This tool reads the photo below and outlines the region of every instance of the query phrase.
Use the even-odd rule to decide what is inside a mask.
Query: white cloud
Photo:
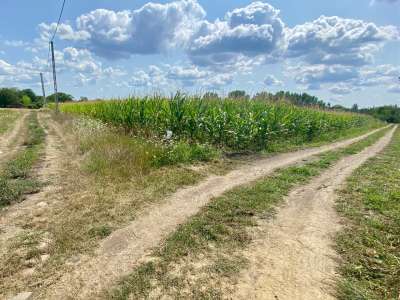
[[[11,75],[15,73],[15,67],[14,67],[10,64],[5,61],[0,59],[0,75]]]
[[[378,26],[373,23],[351,19],[345,19],[338,17],[330,17],[322,16],[315,21],[296,26],[292,29],[287,29],[287,40],[288,44],[287,57],[303,57],[308,63],[315,64],[336,64],[356,66],[372,63],[375,52],[380,49],[381,45],[386,42],[392,40],[399,39],[399,30],[393,26]]]
[[[261,55],[264,60],[268,57],[274,57],[283,51],[284,47],[284,29],[285,25],[279,16],[279,11],[267,3],[261,2],[255,2],[245,7],[228,12],[222,21],[217,19],[214,23],[203,21],[200,28],[192,38],[188,51],[189,56],[193,63],[200,65],[232,65],[245,58],[250,59],[256,58]]]
[[[371,6],[377,3],[378,2],[391,4],[400,3],[400,0],[371,0],[370,4]]]
[[[265,78],[263,83],[268,86],[282,86],[283,84],[283,82],[277,79],[275,76],[271,75],[267,75]]]
[[[61,38],[62,39],[76,41],[82,41],[86,40],[90,38],[90,34],[88,32],[84,31],[74,31],[74,30],[71,25],[61,23],[58,28],[57,31],[57,36]],[[57,26],[57,24],[55,23],[48,24],[44,23],[42,23],[38,26],[40,34],[40,39],[43,41],[48,42],[52,37],[53,33],[54,33]]]
[[[21,40],[7,40],[3,41],[3,44],[8,47],[22,47],[28,45],[28,43]]]
[[[388,91],[392,93],[400,93],[400,84],[396,85],[393,85],[389,86]]]
[[[359,78],[359,73],[357,69],[350,66],[334,65],[300,65],[293,67],[288,67],[288,74],[293,74],[295,81],[299,84],[307,86],[310,89],[320,89],[321,84],[333,83],[348,82]]]
[[[70,25],[64,24],[60,28],[59,37],[62,39],[75,41],[80,40],[82,44],[100,56],[106,57],[112,59],[127,57],[133,54],[154,54],[162,52],[175,47],[181,47],[189,40],[197,26],[199,20],[203,19],[205,15],[203,8],[198,4],[196,0],[181,0],[164,4],[148,3],[139,9],[133,10],[116,11],[104,9],[97,9],[86,14],[79,16],[76,21],[76,31]],[[41,24],[42,35],[48,37],[48,29],[51,25]]]
[[[342,83],[338,83],[340,84],[336,84],[330,87],[329,90],[332,93],[338,95],[346,95],[352,93],[354,90],[355,89],[350,86]]]

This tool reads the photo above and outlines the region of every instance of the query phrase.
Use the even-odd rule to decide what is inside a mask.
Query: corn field
[[[265,149],[270,143],[290,140],[300,143],[317,140],[320,135],[338,133],[354,128],[378,126],[378,122],[374,119],[365,115],[297,107],[286,103],[272,104],[264,101],[218,100],[204,100],[197,98],[178,95],[170,99],[155,97],[135,98],[124,100],[100,101],[62,104],[61,111],[66,113],[82,115],[88,117],[98,119],[106,123],[125,128],[134,134],[162,138],[169,131],[174,139],[183,139],[194,142],[211,144],[221,147],[239,150],[250,149]]]

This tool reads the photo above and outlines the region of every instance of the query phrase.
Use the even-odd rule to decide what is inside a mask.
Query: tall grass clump
[[[371,117],[364,115],[300,107],[285,103],[269,103],[261,101],[234,100],[230,99],[220,100],[207,100],[178,94],[170,99],[159,97],[132,98],[125,100],[117,100],[75,103],[67,103],[60,106],[63,112],[87,116],[122,128],[138,136],[163,138],[168,132],[174,140],[183,140],[201,144],[209,144],[234,150],[257,150],[266,149],[274,143],[287,142],[298,144],[326,139],[339,136],[351,129],[377,127],[379,123]]]

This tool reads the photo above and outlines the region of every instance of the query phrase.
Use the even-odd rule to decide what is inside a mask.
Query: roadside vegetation
[[[326,153],[307,163],[277,171],[272,175],[247,186],[236,188],[215,199],[187,222],[179,227],[145,262],[139,265],[133,273],[125,278],[111,291],[104,291],[104,298],[117,299],[147,299],[150,295],[155,298],[165,296],[177,299],[193,298],[200,299],[218,299],[229,292],[230,283],[234,283],[239,271],[246,266],[247,262],[239,252],[248,246],[252,239],[251,228],[257,225],[258,220],[270,218],[274,212],[275,208],[294,187],[302,185],[306,183],[344,156],[358,153],[366,147],[376,142],[387,130],[382,130],[357,143],[343,149]]]
[[[20,115],[20,112],[12,110],[0,110],[0,135],[4,133],[9,130],[13,126]]]
[[[10,160],[4,165],[0,171],[0,207],[10,204],[21,199],[22,196],[26,194],[32,193],[38,190],[40,184],[32,175],[32,168],[38,160],[44,142],[45,134],[38,122],[36,113],[32,113],[28,118],[28,126],[24,143],[21,150]]]
[[[342,258],[340,270],[343,280],[339,283],[338,294],[339,299],[372,299],[376,300],[387,299],[397,300],[400,296],[400,202],[400,130],[397,130],[391,143],[381,154],[370,160],[361,167],[348,179],[346,187],[341,192],[337,207],[346,222],[345,230],[337,237],[337,248]]]
[[[365,109],[361,109],[360,112],[363,113],[371,115],[376,118],[390,123],[400,123],[400,107],[396,105],[391,105],[393,106],[385,106],[370,108]]]

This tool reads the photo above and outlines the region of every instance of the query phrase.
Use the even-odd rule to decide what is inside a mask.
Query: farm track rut
[[[190,217],[195,214],[212,199],[237,186],[246,184],[271,173],[279,168],[286,167],[310,158],[324,152],[348,146],[363,139],[379,130],[379,129],[358,137],[315,148],[311,148],[294,152],[277,155],[248,164],[224,176],[212,176],[195,186],[182,189],[171,196],[160,205],[151,206],[147,209],[128,226],[114,232],[107,238],[103,240],[93,257],[82,257],[71,272],[65,273],[60,280],[38,295],[36,299],[97,299],[101,291],[111,286],[122,276],[127,274],[158,245],[169,234]]]
[[[48,210],[57,203],[56,196],[59,189],[58,184],[62,158],[63,157],[62,148],[62,144],[52,128],[52,122],[41,113],[39,113],[38,118],[40,125],[45,129],[46,135],[45,145],[41,160],[33,171],[37,179],[38,179],[46,185],[38,193],[25,196],[24,201],[17,203],[3,209],[0,213],[0,254],[4,251],[7,246],[7,240],[12,239],[24,230],[28,222],[33,223],[41,222],[41,218],[44,212]]]
[[[26,118],[30,114],[24,111],[20,117],[17,120],[13,128],[7,131],[4,135],[0,136],[0,164],[4,162],[14,154],[18,150],[21,145],[24,132],[24,126],[26,123]]]
[[[335,299],[333,287],[338,276],[336,270],[338,257],[333,247],[334,237],[341,227],[340,219],[337,214],[335,208],[336,191],[342,186],[348,176],[370,158],[374,157],[386,147],[390,141],[396,128],[393,128],[382,138],[378,142],[359,153],[343,158],[331,168],[305,186],[300,187],[292,191],[286,199],[285,203],[272,221],[260,221],[259,228],[255,233],[257,237],[242,255],[250,261],[250,267],[241,273],[236,287],[237,293],[231,297],[235,299],[252,299],[279,300],[291,299],[295,300],[322,299],[326,300]]]

